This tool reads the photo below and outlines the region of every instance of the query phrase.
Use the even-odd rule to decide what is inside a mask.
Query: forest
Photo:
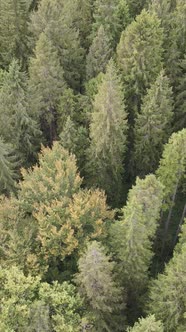
[[[186,332],[186,66],[186,0],[0,0],[0,328],[1,332]]]

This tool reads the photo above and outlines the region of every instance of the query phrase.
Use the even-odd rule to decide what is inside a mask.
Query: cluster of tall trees
[[[23,0],[0,0],[0,267],[0,289],[0,332],[32,331],[61,332],[91,331],[106,332],[186,332],[186,220],[185,183],[186,171],[186,83],[185,79],[186,63],[186,4],[184,0]]]

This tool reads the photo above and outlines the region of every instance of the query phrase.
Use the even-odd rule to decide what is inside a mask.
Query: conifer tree
[[[173,133],[168,142],[165,146],[163,153],[163,155],[156,173],[158,178],[164,186],[164,200],[163,209],[164,211],[169,210],[167,218],[165,222],[165,231],[163,241],[163,245],[162,252],[163,252],[167,234],[172,215],[172,211],[175,201],[178,190],[183,183],[185,177],[186,167],[186,128],[176,133]]]
[[[129,319],[134,320],[138,313],[141,294],[144,295],[148,280],[148,272],[153,254],[152,249],[152,241],[155,236],[159,214],[162,202],[162,184],[156,179],[154,175],[148,175],[144,180],[137,178],[136,183],[129,192],[126,206],[122,210],[122,215],[121,220],[115,223],[111,228],[111,240],[114,253],[115,252],[118,263],[118,272],[120,280],[127,291],[128,299],[128,309]]]
[[[181,70],[179,75],[178,82],[176,89],[176,93],[175,112],[175,124],[174,128],[177,130],[178,129],[180,130],[186,127],[186,56],[181,60],[179,65]]]
[[[124,153],[126,149],[126,138],[127,124],[125,108],[123,99],[122,88],[113,60],[111,60],[107,66],[106,73],[98,89],[98,93],[95,97],[93,108],[92,118],[90,126],[90,139],[91,137],[90,147],[88,154],[90,171],[92,176],[93,183],[106,190],[109,198],[111,198],[113,190],[119,193],[119,189],[121,184],[121,178],[123,170],[123,165]]]
[[[23,0],[1,0],[0,5],[0,66],[6,67],[12,62],[13,58],[17,58],[24,64],[25,64],[28,53],[27,37],[28,35],[27,23],[28,17],[29,1]]]
[[[42,128],[45,132],[46,136],[46,132],[47,124],[49,127],[49,138],[50,145],[56,136],[56,110],[59,99],[63,92],[65,87],[65,83],[63,75],[64,74],[63,69],[60,64],[58,55],[56,50],[46,35],[42,32],[36,45],[35,53],[35,57],[32,58],[30,62],[29,72],[30,74],[30,79],[29,83],[31,96],[31,106],[33,111],[38,118],[44,122],[46,127]]]
[[[134,18],[138,15],[139,15],[143,8],[145,8],[145,4],[149,1],[147,0],[127,0],[127,2],[129,9],[130,14],[132,18]]]
[[[137,19],[129,25],[122,34],[117,49],[117,59],[123,75],[123,79],[126,87],[126,91],[127,105],[130,112],[133,112],[133,117],[139,110],[142,97],[145,95],[146,91],[155,80],[162,67],[162,53],[163,31],[160,25],[160,21],[156,15],[150,13],[145,10],[143,10],[140,15],[135,18]]]
[[[84,63],[83,59],[84,55],[84,52],[80,44],[79,34],[75,27],[74,18],[73,13],[76,7],[76,1],[72,2],[61,0],[41,0],[38,7],[38,10],[32,13],[31,18],[30,29],[33,35],[34,42],[38,42],[37,41],[39,37],[42,32],[46,35],[48,43],[54,48],[58,55],[60,63],[64,70],[64,76],[65,80],[71,88],[79,91],[80,88],[81,78],[84,68]]]
[[[7,194],[15,190],[15,181],[17,177],[16,171],[17,165],[16,159],[9,145],[5,143],[1,138],[0,141],[0,194],[5,193]]]
[[[25,73],[21,71],[20,66],[16,60],[15,60],[10,64],[8,73],[4,77],[3,83],[0,92],[0,126],[1,134],[6,141],[12,144],[12,146],[23,165],[28,165],[35,160],[37,151],[38,153],[41,137],[41,133],[38,125],[34,118],[29,109],[27,94],[27,78]]]
[[[185,316],[186,308],[186,247],[185,242],[182,247],[180,252],[175,252],[173,257],[167,265],[163,274],[159,274],[157,279],[153,281],[150,288],[149,301],[149,312],[155,314],[156,318],[161,320],[164,323],[165,331],[169,331],[171,332],[175,331],[184,332],[186,324],[186,318]]]
[[[86,74],[87,80],[97,76],[100,72],[105,72],[106,66],[111,56],[111,52],[112,52],[109,39],[106,34],[103,26],[102,24],[99,28],[95,37],[93,40],[92,44],[90,47],[89,52],[86,59]]]
[[[170,135],[171,129],[171,121],[173,117],[173,111],[172,90],[169,83],[169,79],[165,75],[163,71],[161,71],[157,78],[155,82],[147,92],[147,95],[144,97],[142,106],[141,111],[137,116],[134,129],[134,160],[135,164],[134,168],[136,169],[138,175],[144,175],[155,171],[157,167],[163,150],[163,146],[167,141]]]
[[[76,282],[79,287],[79,291],[81,295],[85,298],[85,302],[88,306],[93,314],[94,320],[94,327],[96,331],[112,331],[116,329],[120,331],[122,327],[117,326],[116,318],[114,314],[121,309],[121,294],[122,290],[117,284],[114,280],[113,270],[114,268],[114,263],[110,261],[110,257],[105,254],[105,250],[98,242],[94,241],[94,242],[88,244],[87,250],[80,258],[78,263],[79,271],[76,277]]]
[[[163,332],[164,330],[163,326],[161,322],[162,321],[159,321],[155,320],[155,316],[154,315],[150,315],[145,318],[143,318],[139,319],[139,322],[135,323],[135,325],[131,328],[128,329],[127,332]]]

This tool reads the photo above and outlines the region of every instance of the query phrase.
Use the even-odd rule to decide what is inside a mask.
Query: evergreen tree
[[[163,245],[162,252],[163,252],[168,230],[172,215],[172,211],[175,201],[178,190],[183,183],[185,177],[186,167],[186,128],[176,133],[173,133],[168,142],[165,146],[158,170],[157,171],[157,176],[158,178],[164,186],[164,200],[163,209],[164,211],[169,210],[167,218],[165,222],[165,230],[163,240]]]
[[[105,190],[108,195],[109,199],[111,199],[113,190],[119,194],[121,182],[121,177],[123,170],[123,165],[124,153],[126,149],[126,138],[127,124],[126,115],[122,93],[122,88],[113,60],[111,60],[107,66],[106,73],[98,89],[98,93],[95,97],[93,108],[92,118],[90,126],[90,137],[91,139],[89,152],[90,170],[92,176],[93,184],[96,184]]]
[[[136,17],[136,20],[131,23],[122,34],[117,49],[117,55],[118,63],[123,74],[123,78],[126,88],[127,107],[133,115],[139,111],[142,97],[145,95],[146,91],[155,80],[162,67],[162,53],[163,31],[160,25],[160,20],[153,14],[148,13],[146,10],[143,10],[140,15]]]
[[[28,34],[27,23],[28,17],[29,1],[25,0],[1,0],[0,5],[0,66],[7,67],[11,62],[15,58],[19,59],[24,65],[26,60],[28,55],[28,51],[27,38]]]
[[[97,76],[100,72],[105,72],[106,66],[111,56],[112,49],[111,51],[111,49],[109,40],[105,32],[103,25],[101,25],[98,30],[96,35],[89,50],[86,61],[86,72],[87,80]]]
[[[80,89],[81,78],[84,68],[84,63],[83,59],[84,55],[84,51],[80,45],[79,34],[75,28],[74,17],[73,13],[76,8],[76,1],[52,0],[41,0],[38,7],[38,10],[31,15],[30,29],[33,35],[33,38],[36,42],[42,32],[46,35],[47,39],[47,43],[58,53],[60,63],[64,70],[64,76],[65,80],[71,88],[79,91]]]
[[[179,65],[181,69],[176,90],[176,94],[175,111],[175,124],[174,128],[177,130],[178,129],[180,130],[186,127],[186,56],[181,60]]]
[[[92,35],[95,36],[96,33],[101,25],[103,25],[105,31],[111,42],[112,47],[115,48],[119,40],[121,32],[122,32],[130,21],[130,18],[128,5],[126,0],[113,0],[115,1],[107,0],[96,0],[94,3],[94,10],[93,14],[94,20],[92,27],[93,25],[93,31]]]
[[[48,127],[49,125],[49,135],[48,139],[51,145],[56,136],[56,110],[60,97],[64,91],[65,85],[63,74],[64,74],[63,69],[60,64],[57,52],[50,41],[44,33],[41,33],[35,49],[35,57],[31,59],[30,64],[29,70],[30,74],[30,81],[29,81],[31,97],[31,105],[32,109],[35,114],[44,124],[44,128],[41,128],[45,131],[45,135],[47,135]]]
[[[10,192],[15,190],[15,181],[17,177],[16,171],[17,165],[15,156],[12,151],[9,145],[5,143],[1,138],[0,140],[0,193],[10,193]]]
[[[165,76],[163,71],[161,71],[155,82],[147,92],[147,94],[144,98],[142,106],[141,111],[138,115],[135,123],[134,134],[134,160],[135,164],[134,168],[136,169],[138,175],[144,175],[155,171],[158,165],[162,152],[164,143],[166,143],[170,135],[171,129],[171,121],[173,117],[173,113],[172,90],[169,83],[169,79]]]
[[[148,272],[153,254],[152,249],[152,241],[156,235],[157,223],[162,202],[162,186],[154,175],[149,175],[143,180],[137,178],[136,183],[129,192],[126,206],[122,210],[122,215],[121,220],[115,223],[111,228],[111,238],[112,246],[118,262],[118,272],[119,278],[127,291],[128,299],[128,311],[129,319],[133,321],[138,314],[140,302],[140,298],[144,294],[148,279]]]
[[[163,326],[161,322],[162,321],[156,321],[154,315],[150,315],[145,318],[143,318],[139,319],[139,322],[135,323],[134,327],[127,330],[129,332],[163,332],[164,330]]]
[[[174,256],[165,268],[164,274],[159,274],[158,278],[152,282],[150,289],[149,300],[149,312],[155,314],[156,318],[161,320],[164,323],[165,331],[169,331],[171,332],[175,331],[184,332],[186,324],[186,318],[185,316],[186,308],[186,248],[185,242],[182,247],[181,252],[175,252]]]
[[[98,242],[94,241],[88,245],[87,250],[80,258],[78,263],[79,269],[79,273],[77,274],[76,281],[79,287],[79,291],[81,295],[85,298],[85,302],[88,306],[93,314],[94,320],[94,325],[95,331],[111,331],[115,330],[120,331],[121,327],[117,326],[116,318],[114,314],[116,311],[120,311],[121,303],[121,290],[114,280],[113,270],[114,268],[114,263],[110,261],[110,257],[105,254],[105,250]]]
[[[0,126],[1,134],[7,142],[11,143],[18,157],[21,161],[23,165],[28,165],[35,160],[36,156],[36,152],[38,152],[41,138],[41,133],[38,127],[37,123],[33,118],[29,109],[27,98],[27,78],[24,72],[21,72],[18,62],[14,60],[10,65],[8,73],[4,77],[3,83],[0,92]]]

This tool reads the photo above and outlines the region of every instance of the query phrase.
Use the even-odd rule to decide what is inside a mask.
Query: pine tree
[[[79,271],[76,277],[76,282],[79,287],[79,291],[81,295],[85,298],[85,302],[88,306],[93,315],[94,319],[94,327],[96,331],[114,331],[117,327],[117,331],[122,330],[117,326],[116,319],[114,313],[120,311],[121,303],[121,295],[122,289],[118,286],[114,280],[113,270],[114,268],[114,263],[110,261],[110,257],[105,254],[105,250],[98,242],[94,241],[88,245],[87,250],[80,258],[78,263]]]
[[[185,318],[186,307],[186,247],[184,242],[180,252],[175,252],[173,257],[166,267],[163,274],[159,274],[157,279],[153,281],[150,288],[149,301],[149,312],[155,314],[156,318],[161,320],[164,323],[165,331],[169,331],[171,332],[175,331],[184,332],[186,324],[186,316]]]
[[[162,202],[162,186],[154,175],[148,175],[144,180],[137,178],[136,183],[129,192],[126,206],[122,210],[122,215],[121,220],[116,222],[111,228],[111,241],[113,250],[115,253],[118,264],[118,272],[119,278],[127,292],[128,296],[128,311],[129,319],[133,321],[138,314],[140,302],[140,298],[144,294],[148,279],[148,272],[153,254],[152,249],[152,241],[154,238],[156,233],[159,214]]]
[[[61,0],[41,0],[38,7],[38,10],[31,15],[30,29],[33,35],[34,42],[36,42],[42,32],[46,35],[47,41],[55,50],[57,52],[60,63],[64,70],[64,77],[70,88],[80,91],[81,79],[84,69],[84,63],[83,59],[84,55],[84,52],[80,44],[79,34],[75,27],[73,11],[76,9],[76,1],[72,2]]]
[[[51,145],[56,136],[56,110],[60,97],[63,92],[65,87],[65,83],[63,75],[64,74],[63,69],[60,64],[58,55],[55,49],[50,41],[44,33],[41,33],[35,49],[35,57],[31,59],[30,64],[29,70],[30,76],[30,81],[29,81],[31,97],[31,105],[32,109],[35,114],[45,125],[43,129],[46,135],[46,131],[48,130],[47,125],[49,126],[49,135],[48,139]]]
[[[132,18],[134,18],[138,15],[139,15],[143,8],[145,8],[146,1],[147,2],[149,1],[147,0],[127,0],[127,2],[129,9],[130,14]]]
[[[162,53],[163,31],[160,25],[160,20],[153,14],[148,13],[146,10],[143,10],[140,15],[136,17],[136,20],[131,23],[122,34],[117,49],[117,55],[118,63],[121,69],[126,89],[127,106],[133,116],[139,111],[141,100],[150,86],[154,82],[162,67]]]
[[[26,61],[28,54],[27,36],[28,36],[27,22],[28,18],[28,1],[24,0],[1,0],[0,5],[0,66],[6,67],[12,62],[13,58],[18,58],[24,65]]]
[[[12,146],[23,165],[29,165],[36,157],[36,153],[38,152],[41,138],[41,133],[37,123],[33,117],[29,109],[27,94],[27,78],[25,73],[21,71],[20,64],[15,60],[10,64],[8,73],[5,74],[2,86],[0,90],[0,128],[2,137],[8,142],[12,144]]]
[[[135,168],[138,175],[144,176],[144,175],[155,171],[157,167],[163,150],[163,146],[167,141],[170,135],[171,129],[171,121],[173,117],[173,109],[172,90],[169,83],[169,79],[165,75],[163,71],[161,71],[155,82],[147,92],[147,95],[144,97],[142,106],[141,111],[137,116],[134,129],[134,158]]]
[[[135,323],[135,325],[131,328],[128,329],[127,332],[163,332],[164,330],[163,326],[161,322],[162,321],[159,321],[155,320],[155,316],[154,315],[150,315],[145,318],[143,318],[139,319],[139,322]]]
[[[5,193],[7,194],[13,191],[15,191],[16,184],[15,183],[17,176],[16,172],[17,164],[15,156],[12,151],[10,146],[7,144],[1,139],[0,140],[0,194]]]
[[[95,37],[93,40],[92,44],[90,47],[89,52],[86,59],[86,74],[87,80],[89,80],[94,77],[95,77],[101,72],[105,72],[106,66],[111,56],[111,52],[112,52],[109,39],[106,34],[103,26],[102,24],[99,28]]]
[[[126,115],[122,93],[122,88],[113,60],[111,60],[107,66],[106,73],[98,89],[98,93],[95,97],[93,108],[92,118],[90,126],[90,136],[91,140],[88,155],[90,163],[90,172],[92,172],[92,177],[93,183],[106,190],[109,198],[112,198],[112,192],[119,192],[119,188],[121,184],[121,178],[123,171],[123,165],[124,153],[126,149],[126,138],[127,124]]]

